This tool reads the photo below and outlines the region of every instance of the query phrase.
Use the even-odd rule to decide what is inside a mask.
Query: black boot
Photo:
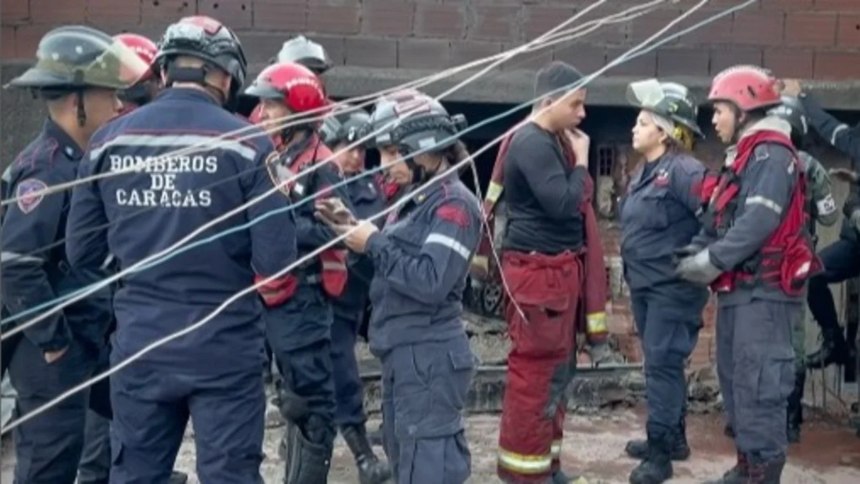
[[[177,471],[173,471],[169,477],[168,484],[184,484],[187,482],[188,478],[187,474]]]
[[[800,441],[800,435],[802,419],[802,399],[804,392],[805,381],[806,375],[805,371],[798,371],[795,375],[795,385],[793,390],[788,399],[787,416],[787,435],[789,443],[796,443]]]
[[[749,476],[746,482],[750,484],[780,484],[781,476],[786,460],[784,456],[778,458],[769,460],[765,460],[755,457],[751,458],[749,462]]]
[[[361,484],[381,484],[391,478],[391,471],[388,465],[380,461],[373,452],[371,445],[368,439],[364,425],[350,425],[341,428],[341,434],[355,458],[357,467],[359,472],[359,479]]]
[[[670,458],[674,461],[684,461],[688,459],[691,453],[686,436],[686,427],[685,418],[682,417],[679,428],[679,432],[670,450]],[[625,448],[627,455],[636,459],[643,460],[647,458],[648,454],[648,441],[644,439],[628,441]]]
[[[676,435],[668,434],[656,435],[652,433],[648,437],[648,456],[630,473],[629,482],[632,484],[660,484],[671,478],[673,474],[670,456],[671,449],[675,443],[677,439]]]
[[[735,466],[724,474],[721,478],[716,480],[706,481],[705,484],[746,484],[749,474],[749,466],[748,461],[745,455],[738,451],[737,454],[737,461]]]
[[[309,422],[302,428],[293,422],[287,421],[284,441],[285,467],[284,484],[326,484],[333,448],[329,432],[325,425],[317,422]]]
[[[822,330],[822,342],[819,350],[807,356],[807,367],[810,369],[819,369],[824,368],[834,363],[845,365],[849,357],[849,348],[847,344],[841,328],[837,326],[836,328]]]

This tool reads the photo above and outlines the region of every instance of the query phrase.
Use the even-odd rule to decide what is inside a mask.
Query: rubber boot
[[[795,385],[793,390],[788,399],[787,416],[787,435],[789,443],[796,443],[800,441],[801,424],[803,419],[802,412],[802,399],[804,392],[806,373],[805,371],[800,371],[795,374]]]
[[[683,416],[680,423],[679,431],[670,451],[670,458],[674,461],[684,461],[688,459],[691,453],[687,440],[686,433],[686,426],[685,419]],[[635,459],[644,460],[648,455],[648,441],[644,439],[628,441],[625,448],[627,455]]]
[[[845,365],[849,357],[849,348],[847,344],[841,328],[837,326],[836,328],[830,329],[824,329],[822,332],[822,342],[819,350],[807,356],[807,368],[812,369],[822,369],[834,363]]]
[[[747,458],[745,455],[738,451],[737,454],[737,461],[735,466],[724,474],[721,478],[716,480],[706,481],[705,484],[746,484],[749,476],[749,466]]]
[[[764,460],[754,457],[749,460],[749,476],[746,482],[750,484],[780,484],[781,476],[786,460],[784,456],[774,459]]]
[[[559,470],[554,471],[552,475],[551,474],[550,484],[587,484],[588,481],[583,477],[579,476],[569,476],[559,469]]]
[[[632,484],[660,484],[666,481],[672,477],[673,471],[670,457],[671,449],[675,444],[677,437],[671,434],[655,435],[653,433],[648,436],[648,456],[630,473],[629,482]]]
[[[341,428],[341,433],[350,450],[354,456],[359,473],[359,478],[360,484],[381,484],[391,478],[391,471],[388,465],[380,461],[374,453],[368,439],[364,425],[349,425]]]

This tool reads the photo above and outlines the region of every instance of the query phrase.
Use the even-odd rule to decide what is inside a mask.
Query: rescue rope
[[[226,309],[233,302],[284,275],[322,252],[335,246],[358,228],[354,227],[313,251],[300,258],[280,271],[242,290],[226,300],[218,307],[200,321],[151,343],[128,358],[104,372],[91,378],[72,388],[39,407],[4,426],[0,434],[5,433],[48,410],[70,396],[110,376],[163,345],[197,330]],[[643,54],[655,49],[664,43],[695,29],[689,29],[669,36],[647,48],[645,46],[677,23],[707,4],[709,0],[701,0],[697,5],[669,23],[643,42],[632,48],[605,66],[573,84],[553,91],[563,92],[585,86],[602,73],[632,58],[634,53]],[[431,179],[396,201],[389,207],[379,212],[367,220],[372,221],[386,215],[406,203],[435,181]],[[504,139],[503,135],[496,138],[465,159],[453,165],[439,176],[445,176],[456,172],[468,163],[473,162],[474,157],[486,151]],[[748,0],[741,4],[722,11],[697,24],[697,28],[753,4],[757,0]],[[541,110],[556,104],[552,103]],[[460,136],[453,136],[448,139],[454,139]]]
[[[302,124],[321,121],[333,110],[340,108],[339,112],[345,113],[354,111],[371,104],[380,96],[403,89],[422,87],[483,64],[504,58],[521,46],[445,70],[408,82],[372,93],[347,99],[321,108],[317,108],[300,114],[291,114],[265,123],[268,129],[281,129]],[[555,37],[549,38],[546,43],[532,47],[529,51],[536,50],[584,36],[605,24],[627,21],[650,12],[666,1],[677,2],[681,0],[653,0],[649,3],[635,6],[621,12],[607,16],[601,19],[593,20],[567,30],[555,33]],[[175,151],[164,154],[159,157],[169,157],[184,156],[215,147],[222,141],[241,142],[264,135],[259,132],[261,126],[252,125],[217,136],[214,140],[190,145]],[[28,197],[42,196],[70,189],[77,185],[105,178],[133,172],[146,167],[151,161],[143,164],[82,178],[69,182],[52,185],[40,190],[27,194]],[[570,23],[608,0],[600,0],[567,20],[563,24]],[[20,197],[16,196],[0,201],[0,207],[16,202]],[[238,134],[252,132],[244,137],[236,137]],[[623,18],[622,15],[633,15],[629,18]],[[319,115],[307,117],[315,112]],[[284,123],[287,119],[295,121]]]
[[[137,272],[143,267],[152,267],[188,250],[233,232],[222,232],[179,251],[179,248],[207,229],[259,202],[278,191],[280,187],[276,186],[266,192],[225,214],[202,225],[166,249],[147,257],[118,273],[85,287],[41,304],[22,312],[3,319],[0,323],[10,322],[53,306],[50,310],[0,335],[0,342],[20,332],[71,304],[101,289],[128,274]],[[380,128],[364,136],[346,147],[282,182],[282,185],[288,185],[299,178],[315,171],[341,154],[361,144],[394,125],[397,120],[392,120]],[[458,134],[459,136],[501,119],[523,107],[530,105],[536,100],[532,99],[515,108],[470,127]],[[490,69],[486,67],[433,99],[439,100],[458,90],[481,76]],[[383,170],[382,166],[362,172],[329,188],[337,188]],[[524,51],[527,45],[508,50],[499,63]],[[573,21],[589,10],[585,9],[549,31],[547,35]],[[314,199],[312,195],[294,204],[288,206],[281,210],[292,210]],[[276,213],[261,216],[251,222],[257,223]],[[421,109],[420,104],[404,115]],[[651,1],[655,6],[664,0]],[[600,6],[599,2],[592,7]]]

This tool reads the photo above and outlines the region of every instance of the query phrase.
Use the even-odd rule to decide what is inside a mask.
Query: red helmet
[[[158,47],[152,40],[140,35],[132,33],[123,33],[114,36],[114,39],[122,43],[127,47],[134,51],[150,68],[147,73],[142,76],[141,81],[150,78],[156,73],[154,69],[155,65],[154,61],[158,51]]]
[[[721,101],[732,102],[743,111],[749,111],[771,107],[781,104],[781,98],[778,87],[778,80],[768,71],[760,67],[743,65],[729,68],[721,72],[714,78],[708,98],[712,102]]]
[[[299,64],[287,62],[270,65],[261,72],[245,93],[252,96],[269,99],[279,99],[283,102],[292,113],[301,113],[323,108],[328,104],[324,88],[317,75],[307,68]]]

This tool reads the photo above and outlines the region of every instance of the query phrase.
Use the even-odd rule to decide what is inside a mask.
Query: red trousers
[[[508,372],[503,404],[499,445],[498,474],[505,482],[514,483],[544,482],[561,465],[559,460],[566,407],[565,391],[573,375],[576,360],[575,349],[576,320],[583,278],[583,265],[579,255],[568,252],[552,256],[507,251],[503,254],[502,271],[510,292],[505,311],[512,346],[508,359]]]

